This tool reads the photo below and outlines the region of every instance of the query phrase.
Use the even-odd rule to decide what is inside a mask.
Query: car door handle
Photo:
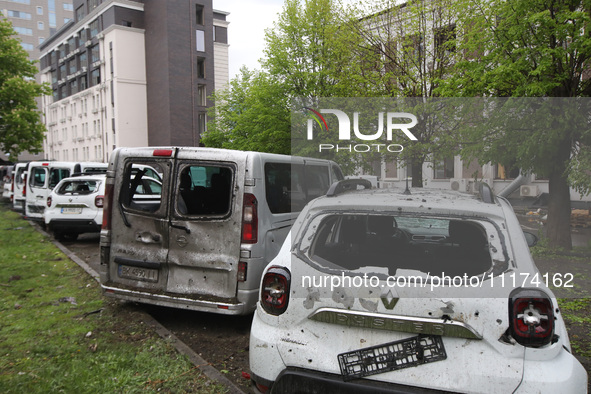
[[[136,233],[136,240],[140,242],[148,244],[159,243],[162,241],[162,237],[160,234],[147,231],[143,232],[140,232]]]

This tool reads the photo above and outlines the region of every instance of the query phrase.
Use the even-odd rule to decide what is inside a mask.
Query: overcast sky
[[[260,68],[258,61],[263,56],[264,42],[264,33],[265,29],[272,26],[273,22],[277,20],[277,14],[281,12],[283,4],[283,0],[213,0],[213,8],[222,11],[229,12],[227,19],[230,23],[228,28],[229,56],[230,79],[234,78],[242,66],[246,65],[249,69]]]

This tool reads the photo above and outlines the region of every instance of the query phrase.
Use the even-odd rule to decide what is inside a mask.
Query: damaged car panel
[[[408,195],[396,190],[358,190],[354,187],[342,187],[341,191],[313,201],[300,214],[280,252],[266,270],[262,280],[260,300],[251,328],[250,361],[253,381],[258,391],[284,393],[315,390],[319,387],[340,392],[437,390],[455,392],[586,392],[587,376],[582,366],[571,354],[567,333],[554,296],[547,287],[532,279],[539,273],[529,253],[525,238],[509,203],[502,198],[480,199],[476,196],[444,191],[418,191]],[[540,368],[548,372],[544,375],[536,372]]]

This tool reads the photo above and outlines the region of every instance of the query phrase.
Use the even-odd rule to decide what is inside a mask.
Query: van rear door
[[[115,175],[114,204],[111,208],[111,243],[108,268],[109,284],[119,287],[139,289],[154,293],[166,291],[168,272],[167,266],[169,219],[168,214],[170,181],[173,165],[173,149],[122,149],[119,154],[120,159],[115,161],[115,171],[107,174],[108,178]],[[154,173],[163,174],[161,180],[148,176],[148,169]]]
[[[169,273],[166,288],[168,292],[201,297],[206,300],[231,299],[236,297],[238,263],[240,252],[243,194],[243,182],[245,178],[245,169],[246,155],[241,152],[227,152],[216,150],[202,149],[198,151],[179,148],[174,173],[175,175],[171,210],[170,237],[168,264]]]

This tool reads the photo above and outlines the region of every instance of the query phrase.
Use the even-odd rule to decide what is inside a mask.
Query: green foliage
[[[290,154],[290,134],[289,101],[284,92],[282,85],[269,75],[259,71],[251,71],[242,67],[240,74],[230,82],[230,89],[216,92],[212,97],[216,104],[210,113],[211,120],[208,125],[208,131],[201,140],[208,147],[267,152],[285,154]]]
[[[35,98],[50,93],[48,86],[36,83],[34,78],[37,70],[33,62],[29,61],[27,53],[22,47],[18,39],[14,37],[15,33],[10,22],[5,19],[0,19],[0,149],[16,158],[20,152],[27,150],[36,153],[41,150],[45,131],[45,127],[40,118]]]

